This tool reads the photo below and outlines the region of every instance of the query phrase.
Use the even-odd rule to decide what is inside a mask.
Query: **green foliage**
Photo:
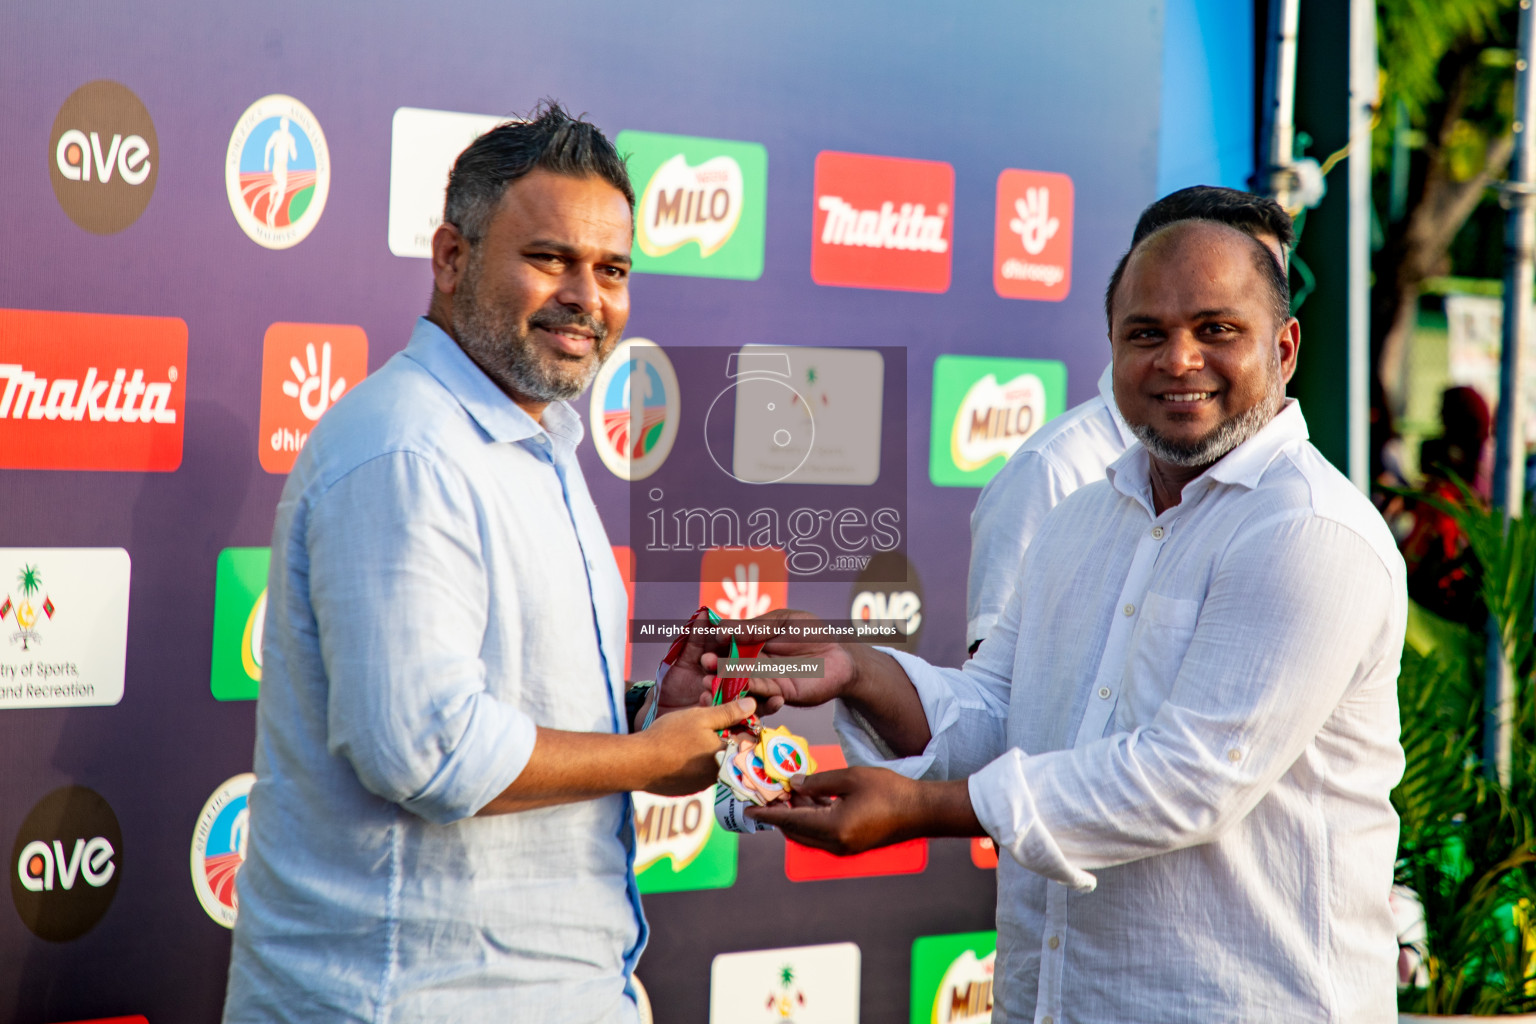
[[[1511,132],[1515,54],[1513,50],[1515,0],[1378,0],[1378,59],[1381,69],[1381,113],[1373,137],[1372,167],[1381,172],[1391,163],[1394,134],[1403,131],[1411,148],[1429,147],[1440,152],[1450,181],[1470,181],[1487,166],[1489,143]]]
[[[1407,768],[1392,798],[1402,820],[1397,881],[1416,890],[1426,910],[1429,986],[1404,992],[1399,1003],[1405,1012],[1494,1014],[1536,1011],[1536,762],[1536,672],[1533,616],[1536,612],[1536,511],[1506,526],[1500,513],[1484,508],[1469,495],[1464,507],[1427,499],[1452,514],[1465,533],[1481,568],[1481,594],[1498,627],[1500,641],[1516,670],[1512,778],[1507,788],[1486,776],[1481,758],[1484,667],[1487,643],[1482,633],[1453,627],[1450,639],[1425,656],[1405,647],[1399,685]]]

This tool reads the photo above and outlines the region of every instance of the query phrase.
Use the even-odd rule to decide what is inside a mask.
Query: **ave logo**
[[[325,412],[367,373],[367,337],[361,326],[276,323],[270,326],[264,338],[259,443],[259,461],[267,473],[284,474],[289,473],[313,426]]]
[[[995,239],[994,286],[999,297],[1055,301],[1067,298],[1071,285],[1072,230],[1074,192],[1071,178],[1062,174],[1006,168],[998,178]]]
[[[78,786],[66,786],[46,795],[31,811],[21,827],[13,847],[11,888],[16,909],[24,924],[42,939],[59,942],[74,940],[92,928],[106,912],[113,899],[121,876],[122,838],[117,818],[106,800],[92,790]]]
[[[767,150],[756,143],[623,130],[614,143],[627,158],[630,175],[638,188],[633,269],[643,272],[754,280],[762,275],[766,216]]]
[[[115,81],[101,80],[82,85],[63,102],[50,135],[50,179],[60,206],[78,226],[96,234],[111,234],[122,230],[138,220],[154,192],[158,166],[158,144],[154,125],[145,106],[134,93]]]
[[[932,292],[946,292],[950,285],[955,171],[949,163],[829,151],[818,153],[815,170],[811,275],[816,283],[824,285]]]

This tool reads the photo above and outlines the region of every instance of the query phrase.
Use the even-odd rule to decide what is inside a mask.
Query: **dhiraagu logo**
[[[713,809],[714,787],[685,797],[666,797],[638,792],[633,794],[636,838],[635,872],[641,894],[726,888],[734,884],[737,872],[737,835],[718,826]]]
[[[270,548],[225,548],[217,559],[211,678],[211,693],[217,700],[252,700],[257,698],[261,676],[261,653],[266,606],[268,569],[270,560]]]
[[[1065,409],[1066,367],[1058,361],[952,355],[940,355],[935,362],[930,453],[930,480],[937,486],[984,486],[1001,468],[1016,449],[1042,425]]]
[[[767,148],[755,143],[623,130],[614,141],[620,153],[627,157],[630,175],[638,190],[633,267],[639,272],[755,280],[763,274],[766,209]]]

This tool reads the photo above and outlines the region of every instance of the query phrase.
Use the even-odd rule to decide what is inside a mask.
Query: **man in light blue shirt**
[[[631,736],[622,673],[627,600],[608,540],[575,458],[583,426],[570,406],[620,339],[627,317],[633,194],[620,158],[598,130],[552,106],[485,134],[457,159],[433,249],[434,299],[406,349],[341,400],[313,432],[283,492],[274,531],[247,859],[242,870],[225,1021],[457,1021],[634,1022],[630,977],[647,934],[634,881],[630,789],[678,795],[701,790],[714,778],[719,729],[748,715],[751,702],[697,709],[701,680],[684,657],[660,687],[664,708],[690,706]]]

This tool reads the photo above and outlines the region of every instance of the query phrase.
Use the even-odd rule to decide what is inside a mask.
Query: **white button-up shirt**
[[[1108,466],[1137,441],[1118,411],[1112,393],[1111,370],[1106,367],[1097,384],[1098,394],[1048,423],[1026,440],[981,492],[970,521],[972,544],[967,590],[967,646],[987,637],[1014,591],[1025,551],[1051,509],[1080,487],[1103,479]]]
[[[914,777],[966,778],[977,817],[1001,848],[998,903],[999,954],[995,1022],[1395,1021],[1394,931],[1388,902],[1398,829],[1388,795],[1403,770],[1395,686],[1406,619],[1405,574],[1388,530],[1369,502],[1308,443],[1300,408],[1291,401],[1267,427],[1184,488],[1181,505],[1154,514],[1146,450],[1135,446],[1110,467],[1107,481],[1082,488],[1048,516],[1025,560],[1020,586],[986,643],[963,670],[941,669],[893,651],[922,698],[934,737],[922,755],[898,761],[843,707],[836,716],[851,763],[885,763]]]

